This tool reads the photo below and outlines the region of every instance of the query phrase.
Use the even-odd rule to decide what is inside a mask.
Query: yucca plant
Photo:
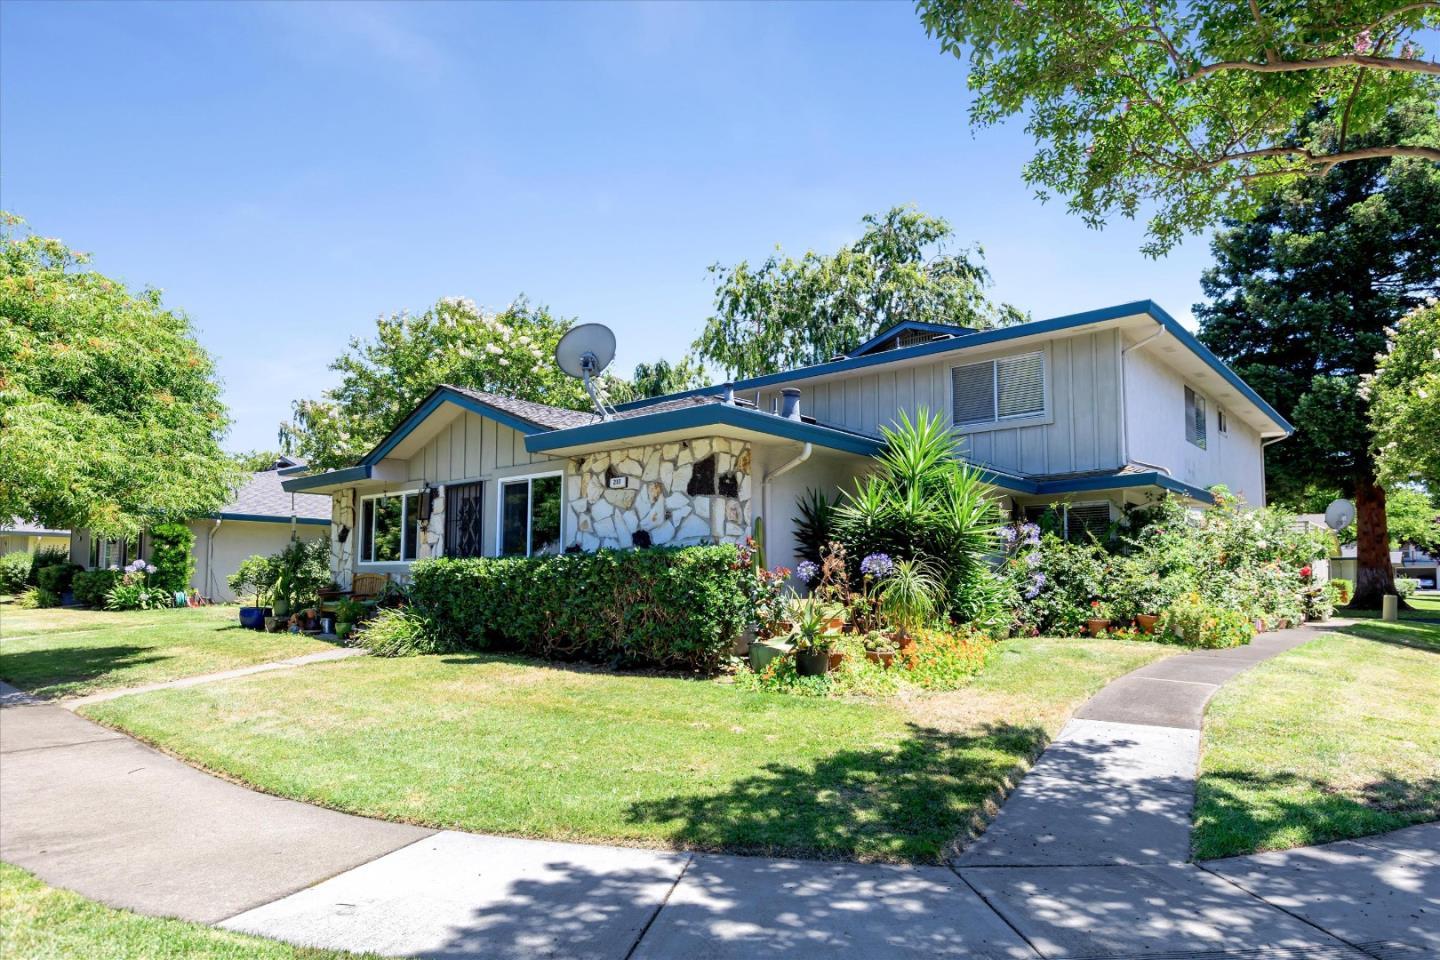
[[[923,560],[901,560],[896,562],[890,575],[882,581],[879,593],[880,608],[886,619],[904,635],[918,631],[934,616],[942,585],[934,569]]]

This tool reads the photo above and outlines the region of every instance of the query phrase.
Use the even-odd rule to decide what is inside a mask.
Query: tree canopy
[[[487,313],[465,298],[444,298],[421,314],[398,313],[378,318],[373,338],[352,337],[346,351],[329,365],[342,376],[339,384],[316,399],[302,399],[292,403],[292,418],[281,426],[281,441],[287,452],[305,456],[316,469],[348,465],[369,451],[438,384],[447,383],[572,409],[591,409],[581,382],[565,375],[553,362],[554,347],[573,322],[520,298],[500,313]],[[602,375],[602,386],[618,393],[617,400],[628,395],[628,385]]]
[[[1391,485],[1419,479],[1433,490],[1440,490],[1440,303],[1432,301],[1399,320],[1390,332],[1375,375],[1363,386],[1370,399],[1369,413],[1381,479]]]
[[[1361,384],[1385,346],[1386,329],[1440,288],[1440,167],[1422,159],[1365,159],[1338,165],[1323,176],[1297,179],[1263,199],[1248,220],[1227,220],[1210,245],[1217,262],[1201,276],[1202,290],[1210,300],[1195,307],[1203,341],[1297,427],[1295,436],[1266,450],[1267,487],[1272,499],[1295,504],[1325,490],[1357,497],[1361,575],[1356,596],[1368,605],[1367,567],[1381,590],[1389,580],[1383,489],[1378,486],[1372,432]],[[1355,140],[1434,135],[1438,120],[1424,103],[1411,102],[1391,112],[1382,128]],[[1315,127],[1330,129],[1321,112],[1311,120]]]
[[[640,363],[635,366],[631,388],[631,392],[635,398],[650,398],[707,386],[711,382],[702,365],[689,356],[673,364],[663,358],[651,364]]]
[[[1369,0],[1309,3],[1165,0],[1143,3],[1107,0],[918,0],[922,23],[946,52],[968,60],[972,123],[985,127],[1022,113],[1039,149],[1022,174],[1043,196],[1059,195],[1092,226],[1116,216],[1150,215],[1146,252],[1157,255],[1173,247],[1185,233],[1226,218],[1241,218],[1274,189],[1304,176],[1322,175],[1349,163],[1397,156],[1440,162],[1440,144],[1433,136],[1385,124],[1391,105],[1419,95],[1435,107],[1440,65],[1423,58],[1416,36],[1440,25],[1440,3]],[[1319,105],[1327,123],[1307,126],[1302,121]]]
[[[777,251],[757,266],[744,260],[730,268],[715,263],[710,269],[717,283],[715,310],[693,347],[698,357],[722,367],[732,377],[749,377],[821,362],[850,349],[896,321],[915,320],[985,327],[1026,319],[1015,308],[993,306],[984,293],[990,281],[979,247],[949,250],[955,232],[948,222],[907,207],[895,207],[884,214],[864,216],[862,237],[831,255],[809,251],[796,260]]]
[[[228,500],[236,473],[220,445],[229,423],[211,358],[199,344],[185,314],[165,308],[159,290],[131,291],[122,283],[84,268],[89,259],[58,240],[33,235],[18,217],[0,213],[0,515],[31,518],[56,528],[91,528],[108,537],[132,536],[153,524],[213,512]]]

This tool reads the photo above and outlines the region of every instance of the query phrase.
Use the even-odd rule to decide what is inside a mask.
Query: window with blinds
[[[1110,534],[1111,517],[1109,502],[1071,504],[1067,506],[1065,512],[1065,540],[1072,542],[1089,542],[1091,537],[1102,542],[1106,541]]]
[[[1207,443],[1206,430],[1206,400],[1186,385],[1184,395],[1186,440],[1198,447],[1204,449]]]
[[[954,425],[966,425],[992,423],[1005,420],[1039,416],[1045,413],[1045,365],[1042,351],[952,368],[952,415]]]

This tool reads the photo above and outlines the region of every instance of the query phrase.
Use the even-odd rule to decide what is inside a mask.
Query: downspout
[[[762,508],[761,516],[765,518],[765,541],[763,545],[768,558],[773,525],[770,522],[770,502],[771,482],[776,478],[792,470],[807,461],[813,453],[813,443],[806,441],[803,445],[798,455],[765,475],[762,480],[761,488]]]
[[[214,525],[209,533],[207,540],[206,570],[205,581],[209,585],[210,591],[209,599],[213,599],[217,593],[213,570],[213,540],[223,522],[221,518],[216,517],[214,521]]]
[[[1166,328],[1160,324],[1155,332],[1120,351],[1120,377],[1122,424],[1122,468],[1132,463],[1162,472],[1168,477],[1173,477],[1172,471],[1167,467],[1136,459],[1132,460],[1130,456],[1128,434],[1129,415],[1125,358],[1130,352],[1138,349],[1165,334]]]

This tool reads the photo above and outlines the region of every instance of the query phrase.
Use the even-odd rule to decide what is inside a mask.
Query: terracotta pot
[[[838,670],[846,657],[846,653],[839,651],[832,651],[829,654],[828,670],[833,671]]]
[[[1140,631],[1144,634],[1153,634],[1157,623],[1159,619],[1158,615],[1140,614],[1136,618]]]
[[[894,651],[867,651],[866,656],[869,661],[881,664],[886,669],[890,668],[893,662],[895,655]]]
[[[1111,625],[1111,620],[1096,618],[1087,620],[1087,629],[1090,635],[1094,637],[1098,637],[1104,633]]]
[[[915,639],[906,632],[901,631],[891,635],[900,653],[905,653],[914,649],[916,645]]]
[[[845,625],[844,617],[834,617],[826,620],[826,627],[828,631],[837,633],[842,631]]]

